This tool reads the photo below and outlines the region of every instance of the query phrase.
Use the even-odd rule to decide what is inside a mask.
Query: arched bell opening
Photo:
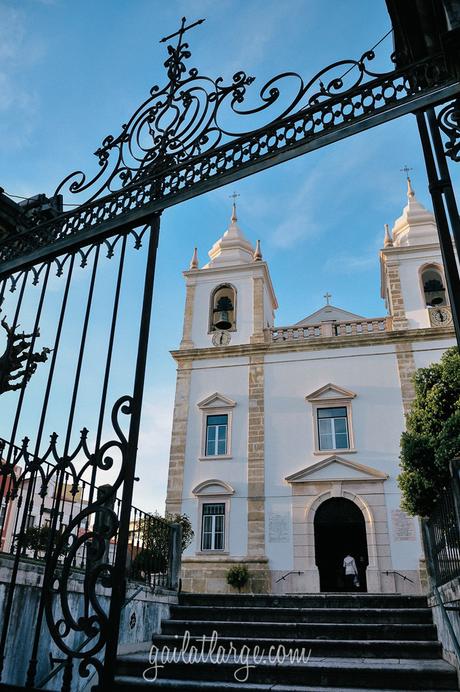
[[[358,571],[360,585],[357,590],[367,592],[366,571],[369,561],[365,521],[362,511],[353,501],[340,497],[334,497],[323,502],[316,511],[314,519],[315,561],[319,572],[321,592],[335,592],[348,590],[344,576],[343,560],[348,553],[354,557]]]
[[[424,268],[421,273],[421,280],[426,307],[438,307],[447,305],[447,299],[443,276],[441,270],[433,265]]]
[[[210,321],[210,331],[223,330],[234,330],[236,327],[236,290],[231,284],[224,284],[217,287],[213,292],[211,298]]]

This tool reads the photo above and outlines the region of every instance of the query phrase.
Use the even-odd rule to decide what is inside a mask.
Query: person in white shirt
[[[359,588],[359,581],[358,572],[355,560],[348,552],[343,561],[343,566],[345,573],[345,580],[347,588],[351,591]]]

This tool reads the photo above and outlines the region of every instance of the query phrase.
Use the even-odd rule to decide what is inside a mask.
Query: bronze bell
[[[218,300],[215,310],[214,308],[215,319],[214,324],[217,329],[226,330],[230,329],[232,325],[229,317],[229,313],[233,308],[232,302],[227,296],[223,296]]]
[[[223,310],[216,313],[216,317],[215,324],[216,328],[223,330],[227,330],[231,328],[231,323],[229,319],[228,311]]]

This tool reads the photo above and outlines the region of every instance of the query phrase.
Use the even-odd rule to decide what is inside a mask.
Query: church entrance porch
[[[360,590],[372,593],[420,593],[420,582],[418,569],[400,569],[392,563],[388,517],[387,500],[384,487],[388,476],[382,471],[339,456],[334,455],[312,464],[285,478],[292,488],[293,550],[293,571],[289,591],[293,593],[314,593],[346,590],[343,580],[343,560],[348,551],[355,558],[361,577]],[[408,577],[411,581],[396,580],[395,569]]]
[[[315,514],[314,525],[315,554],[319,575],[321,592],[336,592],[349,590],[349,586],[345,582],[343,564],[343,559],[347,554],[354,557],[358,570],[360,586],[355,590],[367,591],[366,576],[366,571],[368,564],[368,555],[365,522],[361,510],[350,500],[340,497],[333,497],[322,503]]]

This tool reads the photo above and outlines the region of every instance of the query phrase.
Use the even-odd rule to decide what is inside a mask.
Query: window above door
[[[232,415],[236,402],[216,392],[197,404],[202,413],[202,431],[199,461],[219,460],[227,460],[232,458],[231,445],[232,421]]]
[[[352,400],[356,397],[355,393],[330,383],[306,396],[306,400],[311,406],[311,412],[313,428],[314,454],[318,455],[330,453],[338,450],[342,453],[351,453],[356,451],[352,423]]]

